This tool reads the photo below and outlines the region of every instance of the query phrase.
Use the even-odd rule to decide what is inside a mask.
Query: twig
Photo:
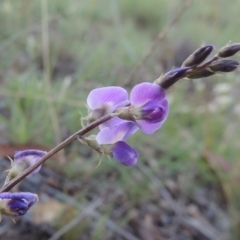
[[[131,81],[132,81],[134,76],[143,66],[147,60],[152,54],[153,52],[161,41],[163,40],[169,31],[179,20],[186,11],[191,5],[193,1],[194,0],[187,0],[184,5],[170,22],[167,24],[165,26],[162,30],[157,36],[151,45],[146,53],[143,57],[135,66],[129,76],[122,85],[124,87],[128,86]]]
[[[49,43],[49,39],[48,18],[48,1],[46,0],[42,0],[41,2],[42,18],[42,43],[43,59],[44,79],[47,92],[50,97],[52,96],[51,89],[52,89],[51,84],[50,75],[50,62]],[[56,110],[53,101],[49,101],[48,106],[49,113],[52,123],[56,139],[55,138],[56,142],[57,143],[61,142],[62,138],[61,137],[61,130],[58,119]],[[62,163],[66,161],[65,157],[64,150],[59,151],[60,160]]]
[[[183,211],[183,206],[180,206],[179,203],[174,200],[165,188],[163,188],[161,193],[162,193],[163,198],[169,203],[172,209],[178,216],[180,222],[190,228],[200,233],[204,236],[211,240],[223,240],[223,239],[220,232],[216,229],[211,226],[207,221],[199,221],[198,219],[194,219],[193,217],[186,216]]]
[[[107,218],[106,221],[106,225],[109,229],[118,234],[122,237],[127,240],[140,240],[140,239],[136,237],[125,229],[116,224],[111,218]],[[53,196],[57,196],[58,199],[72,205],[78,209],[80,211],[84,208],[73,198],[63,193],[56,189],[51,187],[50,192]],[[102,218],[101,212],[100,214],[96,208],[96,211],[92,211],[90,214],[92,217],[98,220],[98,219]],[[114,201],[114,200],[111,195],[110,201]],[[118,194],[115,198],[116,199],[118,198]]]
[[[223,240],[223,237],[218,230],[214,228],[206,221],[201,221],[188,216],[184,213],[184,206],[183,206],[178,202],[174,200],[167,190],[165,186],[164,182],[161,178],[157,177],[153,174],[151,176],[153,180],[152,183],[158,187],[162,185],[161,192],[161,194],[164,199],[164,200],[168,202],[172,210],[174,211],[178,218],[180,223],[200,233],[204,236],[211,240]],[[149,176],[149,172],[147,168],[146,168],[140,164],[137,165],[139,169],[144,175]]]
[[[115,223],[111,218],[107,218],[106,221],[106,225],[109,229],[118,234],[123,238],[127,240],[141,240],[132,234],[126,230]],[[49,190],[50,194],[51,194],[56,197],[57,195],[57,199],[58,199],[76,207],[79,211],[82,211],[83,207],[73,198],[69,196],[54,188],[50,187],[51,189]],[[98,219],[102,218],[101,212],[100,214],[97,210],[96,208],[96,210],[90,213],[90,215],[94,218],[98,220]],[[115,199],[110,198],[112,199],[111,201]],[[117,199],[116,195],[115,198],[116,199]]]
[[[213,240],[225,240],[225,239],[221,234],[220,232],[219,232],[215,229],[209,224],[207,222],[199,221],[199,220],[192,217],[189,217],[185,216],[180,218],[181,222],[189,228],[193,229],[198,232],[200,233],[208,239]]]
[[[59,238],[70,230],[75,226],[83,219],[88,215],[89,215],[94,212],[94,210],[100,206],[103,202],[103,199],[100,199],[100,198],[95,201],[94,201],[85,208],[77,217],[72,220],[62,228],[53,235],[49,240],[55,240],[59,239]]]
[[[118,226],[115,222],[110,219],[107,219],[106,221],[106,225],[113,231],[117,233],[121,236],[127,240],[140,240],[140,239],[133,235],[129,232],[126,231],[122,228]],[[98,212],[94,211],[96,212],[92,212],[92,216],[98,218],[102,217],[101,216]]]
[[[15,178],[12,180],[7,184],[0,189],[0,192],[4,192],[8,191],[18,183],[25,178],[31,173],[38,167],[40,166],[52,156],[71,143],[77,139],[78,137],[83,135],[95,128],[99,125],[108,120],[112,118],[112,116],[110,115],[106,115],[101,118],[95,121],[83,128],[73,134],[65,140],[52,149],[37,162],[33,165],[20,174]]]

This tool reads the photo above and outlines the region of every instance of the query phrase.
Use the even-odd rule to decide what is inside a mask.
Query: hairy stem
[[[112,118],[112,115],[108,114],[110,115],[106,115],[99,119],[95,121],[83,128],[73,134],[65,140],[52,149],[45,155],[36,163],[32,166],[27,169],[12,180],[7,184],[3,186],[0,190],[1,193],[4,192],[8,191],[25,178],[37,168],[50,158],[52,156],[68,145],[74,141],[79,137],[77,136],[81,136],[87,133],[98,126],[99,125],[107,121]]]

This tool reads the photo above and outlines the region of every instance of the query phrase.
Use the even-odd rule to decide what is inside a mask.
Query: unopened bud
[[[235,44],[230,44],[226,46],[225,46],[218,51],[218,56],[222,58],[225,58],[230,57],[234,55],[239,51],[240,51],[240,43],[233,43]]]
[[[194,71],[187,75],[187,78],[191,79],[195,79],[204,78],[211,76],[215,74],[215,72],[205,69],[201,69],[203,70],[198,70]]]
[[[239,67],[239,62],[235,60],[221,59],[219,60],[218,60],[214,62],[208,67],[211,71],[216,72],[231,72],[235,70]]]
[[[162,87],[164,89],[166,89],[172,85],[180,79],[185,77],[186,76],[186,72],[191,68],[189,67],[180,67],[182,68],[177,68],[168,72],[160,77],[160,78],[155,81],[155,83]]]
[[[11,162],[11,168],[7,171],[9,172],[6,178],[5,183],[6,184],[11,180],[16,177],[29,167],[33,165],[41,159],[47,152],[39,150],[30,149],[30,150],[19,151],[15,152],[13,161],[10,158]],[[32,173],[28,175],[28,177],[35,173],[36,173],[40,170],[41,166],[37,167]]]
[[[210,54],[214,48],[213,45],[206,45],[204,46],[199,48],[195,51],[183,62],[182,66],[185,67],[191,66],[192,67],[196,66],[203,62]]]

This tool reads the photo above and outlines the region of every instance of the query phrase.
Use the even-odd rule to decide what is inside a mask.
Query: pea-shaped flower
[[[25,214],[32,205],[38,201],[38,197],[37,194],[35,194],[28,192],[20,192],[16,193],[4,192],[5,193],[0,193],[0,222],[3,214],[4,215],[15,217],[20,216]]]
[[[135,133],[138,129],[138,128],[134,123],[129,121],[125,121],[118,125],[110,128],[106,127],[101,130],[96,137],[96,140],[100,146],[103,150],[104,154],[113,157],[119,162],[126,166],[132,166],[136,164],[138,158],[138,154],[137,151],[125,142],[129,136]]]
[[[19,151],[15,152],[14,158],[15,159],[11,160],[11,168],[7,171],[9,172],[7,177],[5,181],[5,185],[7,183],[17,176],[29,167],[33,165],[43,157],[47,152],[39,150],[25,150],[23,151]],[[27,176],[30,176],[35,173],[36,173],[40,170],[41,166],[36,169],[30,174]]]
[[[118,116],[123,119],[134,121],[144,133],[149,134],[153,133],[160,128],[165,121],[168,115],[169,110],[168,103],[166,96],[165,90],[158,85],[154,83],[145,82],[135,86],[132,90],[130,94],[130,101],[131,105],[129,107],[125,107],[118,110]]]
[[[137,151],[130,146],[125,142],[129,136],[135,133],[138,129],[135,123],[128,121],[121,121],[118,125],[114,126],[101,128],[99,133],[96,135],[91,135],[87,137],[82,137],[84,136],[79,137],[80,142],[86,144],[101,154],[107,155],[108,157],[113,157],[119,162],[126,166],[132,166],[136,164],[138,157]]]

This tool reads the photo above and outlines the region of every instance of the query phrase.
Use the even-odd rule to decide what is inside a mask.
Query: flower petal
[[[152,134],[156,131],[162,126],[163,122],[153,123],[149,123],[149,121],[143,120],[136,120],[137,123],[142,132],[146,134]]]
[[[118,125],[122,124],[123,123],[127,121],[122,119],[121,119],[118,117],[114,117],[109,120],[100,125],[99,126],[100,130],[106,127],[112,128],[117,126]]]
[[[11,193],[13,194],[13,198],[19,198],[24,199],[24,202],[25,200],[28,204],[28,207],[32,206],[32,205],[38,201],[38,195],[36,194],[34,194],[30,192],[19,192],[17,193]]]
[[[28,166],[28,167],[33,165],[34,164],[44,156],[47,152],[39,150],[35,150],[31,149],[29,150],[19,151],[15,152],[14,159],[14,164],[17,164],[21,162],[26,162]],[[32,172],[29,176],[30,176],[34,173],[38,172],[40,170],[41,166],[40,166]]]
[[[124,165],[129,167],[134,165],[137,163],[138,157],[138,152],[133,148],[127,144],[123,141],[118,141],[120,142],[115,143],[112,149],[112,152],[113,156],[116,160]]]
[[[162,109],[161,109],[162,111],[157,112],[153,112],[149,119],[142,119],[136,120],[136,122],[141,130],[143,132],[146,134],[151,134],[158,130],[163,124],[166,120],[169,112],[168,109],[168,102],[166,99],[161,102]]]
[[[87,100],[87,104],[91,110],[93,110],[101,108],[101,107],[106,105],[110,107],[112,112],[121,107],[125,106],[129,104],[128,95],[127,91],[121,87],[111,86],[112,87],[107,87],[99,88],[92,90],[89,94]]]
[[[1,205],[0,211],[1,213],[6,215],[17,216],[24,215],[31,206],[38,201],[38,196],[35,194],[29,192],[25,192],[13,193],[8,192],[4,193],[0,193],[0,207]]]
[[[166,99],[161,102],[162,103],[158,103],[155,101],[150,101],[146,103],[146,104],[142,106],[142,120],[146,120],[152,123],[157,123],[157,122],[165,120],[167,115],[168,115],[168,103]]]
[[[158,85],[153,83],[144,82],[137,85],[133,88],[130,94],[130,101],[132,105],[142,105],[149,101],[154,100],[158,102],[159,102],[165,98],[166,96],[165,90]]]
[[[138,128],[135,123],[128,121],[124,121],[124,122],[112,128],[110,128],[106,127],[101,130],[96,137],[97,142],[100,144],[113,144],[119,141],[123,141],[127,139],[130,135],[134,134],[138,129]]]
[[[11,199],[8,203],[9,210],[10,210],[12,214],[10,215],[15,216],[19,216],[24,215],[27,211],[29,207],[28,206],[27,202],[22,199]]]

